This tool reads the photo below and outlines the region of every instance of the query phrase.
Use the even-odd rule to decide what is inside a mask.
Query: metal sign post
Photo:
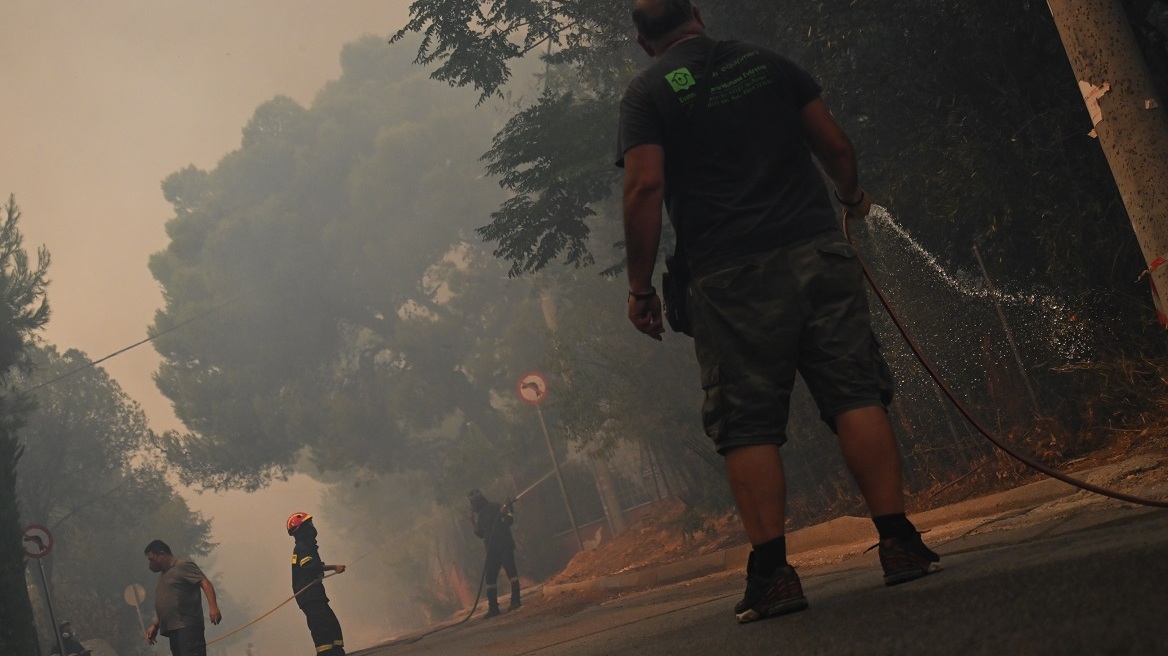
[[[36,560],[42,581],[42,586],[53,630],[61,655],[66,653],[53,606],[42,559],[52,551],[53,543],[53,537],[48,528],[37,524],[31,524],[25,528],[22,534],[22,545],[27,556]]]
[[[145,588],[140,584],[134,583],[126,586],[123,597],[126,603],[134,607],[136,611],[140,626],[141,634],[144,636],[146,632],[143,619],[141,614],[140,605],[145,599]],[[151,652],[155,648],[151,645]]]
[[[579,550],[584,551],[582,538],[572,510],[568,494],[562,476],[558,460],[553,447],[539,404],[546,398],[548,387],[546,379],[540,374],[536,372],[530,372],[521,376],[517,383],[517,393],[522,401],[535,406],[540,423],[554,468],[555,473],[561,492],[566,512],[576,538]]]

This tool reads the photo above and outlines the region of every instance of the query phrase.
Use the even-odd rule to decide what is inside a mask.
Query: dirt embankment
[[[747,540],[736,512],[731,511],[715,518],[701,518],[677,498],[663,502],[660,509],[630,528],[624,533],[592,550],[578,553],[561,572],[548,580],[547,584],[558,585],[639,571],[746,544]],[[1033,471],[1003,454],[996,454],[961,476],[912,495],[907,499],[910,514],[1011,488],[1043,478],[1042,474]],[[1052,463],[1059,470],[1069,474],[1129,459],[1142,454],[1168,455],[1168,420],[1163,424],[1136,431],[1116,431],[1097,448],[1084,455]],[[803,526],[833,519],[835,515],[829,509],[821,516],[800,518]]]

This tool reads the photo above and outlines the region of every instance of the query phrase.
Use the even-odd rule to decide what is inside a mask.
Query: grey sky
[[[338,76],[341,45],[368,33],[387,35],[407,20],[408,0],[62,0],[1,0],[0,9],[0,195],[15,194],[24,216],[21,226],[29,251],[43,244],[52,254],[49,295],[53,316],[43,337],[61,348],[79,348],[95,359],[143,339],[162,296],[147,268],[148,255],[166,247],[164,224],[172,212],[160,192],[161,179],[189,164],[208,169],[239,144],[241,130],[257,106],[276,95],[288,95],[307,107],[323,83]],[[289,595],[288,559],[292,545],[281,525],[289,512],[319,505],[319,487],[304,476],[256,494],[188,495],[193,507],[214,519],[214,539],[221,544],[208,571],[261,612]],[[158,393],[150,377],[159,364],[155,351],[146,344],[102,365],[145,410],[156,431],[179,427],[167,400]],[[253,634],[265,654],[291,653],[309,643],[302,617],[292,609],[285,609]],[[345,591],[343,576],[329,586],[341,616],[356,614],[363,601]],[[320,518],[324,556],[339,563],[355,554],[329,535],[328,519]],[[349,639],[359,645],[373,628],[351,627]],[[251,618],[228,615],[221,627],[231,629]],[[153,583],[143,562],[141,583]]]

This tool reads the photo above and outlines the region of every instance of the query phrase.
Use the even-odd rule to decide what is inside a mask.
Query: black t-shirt
[[[782,55],[738,41],[722,41],[711,69],[712,83],[700,140],[689,117],[697,94],[693,83],[703,73],[707,55],[716,42],[704,36],[675,44],[629,84],[620,106],[618,166],[623,166],[624,154],[631,147],[647,144],[662,145],[665,155],[665,206],[675,226],[680,222],[691,261],[699,268],[740,255],[768,250],[838,226],[826,185],[803,138],[800,109],[820,95],[821,88],[808,73]],[[689,165],[688,181],[683,163],[694,144],[700,144],[699,159]]]

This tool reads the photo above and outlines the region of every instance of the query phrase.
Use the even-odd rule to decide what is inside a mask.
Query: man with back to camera
[[[662,304],[652,284],[665,204],[693,275],[685,292],[705,399],[702,411],[705,430],[724,459],[730,485],[751,545],[744,598],[734,607],[737,620],[743,623],[807,608],[798,574],[785,560],[785,481],[781,454],[796,371],[804,378],[823,419],[836,434],[847,465],[868,506],[879,535],[879,555],[887,586],[926,576],[940,562],[905,515],[900,455],[886,410],[894,384],[871,326],[862,274],[852,248],[844,238],[814,156],[833,183],[845,220],[866,217],[872,201],[859,186],[854,148],[820,97],[821,89],[809,74],[779,54],[746,43],[708,39],[700,11],[690,0],[637,0],[632,15],[639,45],[656,60],[630,83],[621,102],[618,165],[624,167],[623,206],[629,278],[628,317],[637,329],[659,341],[663,337]]]
[[[193,561],[176,558],[167,543],[155,539],[144,548],[150,571],[160,573],[155,595],[156,617],[146,633],[147,644],[154,644],[159,633],[168,638],[172,656],[206,656],[207,650],[204,629],[202,595],[206,595],[211,623],[217,625],[222,619],[213,585]]]

